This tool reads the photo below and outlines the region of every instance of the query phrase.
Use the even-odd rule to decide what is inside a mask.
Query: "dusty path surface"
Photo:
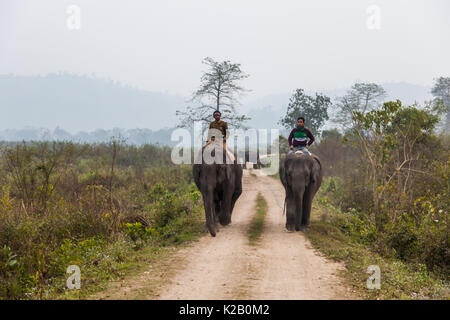
[[[266,299],[343,299],[353,298],[336,274],[343,266],[325,259],[312,247],[301,232],[289,233],[284,229],[285,217],[281,215],[284,198],[284,189],[279,181],[270,177],[250,174],[244,169],[243,193],[237,202],[233,213],[231,226],[222,227],[215,238],[206,235],[196,242],[179,250],[162,261],[160,265],[154,266],[147,272],[130,281],[119,284],[96,297],[111,299]],[[251,218],[255,213],[255,203],[258,192],[262,194],[268,205],[264,228],[260,241],[255,245],[249,245],[247,232]]]

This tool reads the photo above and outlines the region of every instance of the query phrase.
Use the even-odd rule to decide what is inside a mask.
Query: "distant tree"
[[[64,141],[69,141],[72,137],[70,133],[59,127],[56,127],[53,133],[53,137],[55,140]]]
[[[203,64],[207,65],[210,69],[202,75],[199,88],[193,95],[191,102],[195,102],[200,104],[200,106],[191,106],[187,107],[186,111],[177,111],[176,113],[181,119],[178,127],[190,127],[194,121],[202,121],[206,123],[211,122],[213,112],[216,110],[220,111],[222,120],[227,121],[230,127],[238,128],[243,126],[243,122],[250,119],[244,115],[238,115],[236,109],[236,105],[238,105],[238,96],[242,95],[246,90],[238,82],[248,77],[241,69],[239,64],[232,63],[229,61],[218,62],[208,57],[203,60]]]
[[[290,151],[289,146],[290,148],[287,138],[281,135],[279,137],[279,142],[278,140],[279,146],[279,150],[280,154],[286,154]]]
[[[400,180],[397,184],[399,194],[405,193],[411,187],[408,183],[409,173],[413,171],[418,172],[414,168],[414,163],[420,161],[423,150],[418,149],[419,144],[425,144],[430,141],[433,130],[439,118],[428,109],[419,109],[413,106],[403,106],[400,100],[384,103],[381,108],[364,113],[359,111],[354,112],[353,116],[360,125],[351,129],[358,140],[358,146],[364,159],[363,164],[367,166],[369,174],[368,185],[371,185],[373,208],[371,219],[378,227],[379,219],[378,215],[380,211],[383,197],[392,186],[393,178],[397,176]],[[406,172],[403,182],[400,178]],[[426,172],[419,171],[420,173],[427,174]]]
[[[342,135],[337,129],[333,129],[329,130],[324,130],[322,133],[322,138],[333,138],[338,140],[342,139],[343,136]]]
[[[435,102],[439,105],[440,104],[444,106],[440,111],[442,112],[446,112],[445,131],[448,133],[450,129],[450,77],[440,77],[436,79],[436,81],[431,92],[435,98]]]
[[[370,83],[356,82],[347,93],[346,95],[338,99],[336,121],[340,123],[347,128],[355,126],[357,124],[353,122],[356,118],[353,117],[354,112],[360,112],[364,114],[372,110],[379,108],[384,97],[386,97],[386,92],[381,86],[374,83]]]
[[[305,94],[303,89],[297,89],[290,99],[285,116],[280,119],[279,123],[288,129],[295,127],[298,117],[303,116],[305,119],[305,126],[315,135],[319,134],[320,129],[328,118],[328,109],[331,104],[331,101],[329,97],[316,93],[315,97]]]

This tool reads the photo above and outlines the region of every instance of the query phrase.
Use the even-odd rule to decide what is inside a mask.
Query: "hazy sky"
[[[108,0],[0,0],[0,74],[10,73],[24,75],[64,71],[113,79],[149,90],[188,95],[197,88],[203,66],[200,61],[207,56],[239,62],[250,76],[244,85],[253,91],[247,96],[254,98],[281,92],[287,92],[299,87],[307,89],[336,88],[348,87],[356,80],[372,81],[381,83],[403,81],[431,86],[434,77],[450,75],[450,0],[392,0],[380,1],[351,0],[271,1],[229,0],[225,1],[203,0],[132,0],[128,1]],[[67,26],[67,8],[73,4],[80,8],[80,30],[70,30]],[[379,8],[379,29],[369,29],[377,26],[376,10]]]

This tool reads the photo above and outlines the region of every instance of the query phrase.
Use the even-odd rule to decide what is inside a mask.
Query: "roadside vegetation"
[[[369,297],[394,298],[411,298],[428,299],[449,297],[450,263],[449,238],[449,180],[450,148],[448,135],[436,129],[444,113],[449,111],[440,98],[423,106],[407,106],[398,101],[379,103],[379,99],[384,95],[384,90],[374,84],[356,84],[345,97],[340,99],[340,121],[345,131],[331,130],[322,132],[320,141],[310,149],[321,158],[325,173],[325,179],[315,202],[319,215],[308,233],[313,243],[331,257],[346,261],[348,270],[361,286],[365,286],[366,268],[370,265],[379,265],[382,272],[382,289],[369,292]]]
[[[342,274],[347,283],[357,294],[366,299],[450,299],[450,286],[448,275],[443,272],[435,271],[426,264],[418,259],[403,259],[394,248],[388,249],[390,243],[385,240],[394,237],[404,237],[408,235],[401,229],[390,229],[388,233],[377,235],[375,229],[368,220],[367,215],[352,208],[345,211],[338,206],[340,201],[335,190],[336,178],[330,177],[324,181],[313,203],[312,218],[311,226],[305,234],[314,246],[329,258],[336,261],[345,262],[346,270]],[[367,289],[366,282],[373,272],[367,272],[367,268],[372,265],[379,266],[381,273],[381,289]],[[417,250],[415,245],[408,250]]]
[[[90,145],[75,144],[64,142],[36,142],[1,145],[0,170],[0,299],[58,299],[84,296],[107,281],[122,278],[129,270],[138,268],[164,251],[164,247],[176,245],[195,238],[202,233],[204,222],[201,196],[192,180],[191,166],[173,166],[170,160],[170,148],[147,145],[140,147],[129,146],[113,138],[110,143]],[[66,272],[68,265],[78,265],[81,270],[81,290],[67,290],[66,280],[69,276]]]
[[[267,211],[268,206],[266,201],[262,195],[259,192],[256,201],[255,214],[252,219],[250,225],[248,232],[248,236],[250,244],[253,245],[257,243],[263,231],[264,227],[264,221]]]
[[[306,95],[298,89],[291,99],[286,115],[279,122],[291,128],[299,115],[306,115],[306,126],[315,129],[317,141],[309,149],[320,157],[325,175],[320,191],[314,201],[313,222],[307,234],[313,244],[330,257],[345,261],[351,280],[368,298],[399,298],[422,299],[449,298],[450,264],[449,236],[450,172],[449,168],[450,160],[449,120],[450,116],[450,78],[437,78],[432,91],[434,99],[421,105],[406,105],[399,101],[385,101],[387,94],[382,87],[374,83],[355,83],[346,95],[336,99],[333,108],[333,119],[338,128],[320,132],[321,123],[328,118],[328,112],[317,103],[317,98],[327,102],[327,97]],[[365,271],[369,265],[377,265],[381,268],[382,290],[366,290],[366,281],[369,276]],[[280,137],[280,153],[286,153],[289,149],[286,138]]]

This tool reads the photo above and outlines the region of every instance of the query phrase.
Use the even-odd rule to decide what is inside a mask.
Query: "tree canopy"
[[[445,125],[445,129],[447,133],[450,131],[450,77],[440,77],[436,79],[436,81],[431,92],[435,99],[436,104],[437,102],[437,107],[442,113],[446,113]]]
[[[365,113],[378,108],[381,106],[382,99],[386,97],[386,92],[381,86],[374,83],[370,83],[356,82],[345,96],[338,98],[336,120],[345,127],[349,128],[355,125],[353,115],[354,112],[358,112]]]
[[[320,129],[328,118],[328,109],[331,104],[331,101],[329,97],[316,93],[315,97],[305,94],[303,89],[297,89],[290,99],[285,116],[280,119],[279,123],[288,129],[296,126],[298,117],[303,116],[305,119],[305,126],[315,135],[319,133]]]
[[[237,128],[243,127],[243,122],[250,119],[244,115],[238,115],[236,107],[239,103],[238,98],[247,90],[238,83],[249,76],[241,70],[241,65],[227,61],[218,62],[208,57],[203,60],[203,64],[208,65],[208,70],[203,73],[200,80],[200,86],[194,93],[191,102],[197,104],[194,106],[190,106],[184,111],[177,111],[176,114],[181,117],[179,127],[190,127],[194,121],[202,121],[208,124],[212,119],[212,115],[215,110],[220,111],[222,120],[227,121],[229,126]]]

